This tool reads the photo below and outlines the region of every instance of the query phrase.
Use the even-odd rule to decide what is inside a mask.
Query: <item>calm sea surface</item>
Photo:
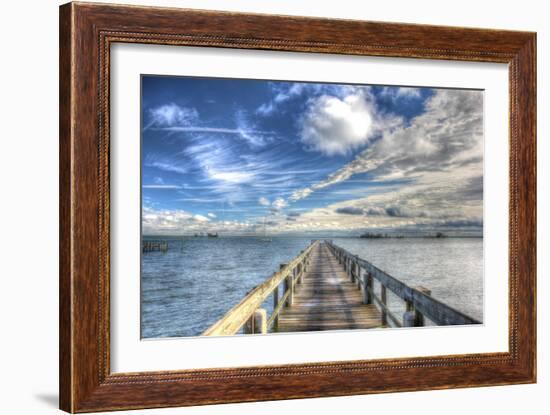
[[[199,335],[241,300],[246,293],[262,282],[279,268],[279,264],[287,262],[310,244],[312,238],[274,237],[272,242],[264,242],[254,237],[222,237],[216,238],[161,238],[169,240],[169,250],[165,253],[155,252],[142,254],[141,296],[141,329],[143,338],[194,336]],[[434,297],[479,320],[483,319],[483,240],[478,238],[445,238],[441,239],[421,238],[385,239],[332,238],[334,243],[365,259],[404,282],[412,286],[423,286],[431,290]],[[388,289],[388,299],[391,309],[399,315],[403,310],[403,303],[393,296]],[[271,306],[271,296],[265,304],[269,314]]]

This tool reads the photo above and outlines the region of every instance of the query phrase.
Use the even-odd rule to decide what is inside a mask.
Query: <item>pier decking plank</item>
[[[283,309],[279,316],[277,331],[282,332],[358,329],[367,329],[381,327],[381,314],[373,304],[363,304],[363,296],[356,284],[352,283],[349,276],[325,243],[319,243],[311,254],[311,259],[308,269],[303,277],[303,282],[295,285],[295,292],[292,305]]]

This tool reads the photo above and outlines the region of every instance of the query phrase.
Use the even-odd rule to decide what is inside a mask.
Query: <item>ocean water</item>
[[[194,237],[176,238],[161,238],[170,242],[167,253],[156,252],[142,254],[141,297],[141,338],[197,336],[214,323],[243,298],[249,291],[262,282],[278,269],[280,264],[288,262],[309,245],[312,238],[286,237],[274,237],[271,243],[255,237],[224,237],[217,238]],[[479,320],[483,320],[483,240],[479,238],[420,238],[386,239],[332,238],[333,242],[366,260],[413,287],[422,286],[431,290],[434,297]],[[402,314],[404,303],[388,291],[389,307],[398,315]],[[266,302],[265,307],[271,312],[271,297]]]

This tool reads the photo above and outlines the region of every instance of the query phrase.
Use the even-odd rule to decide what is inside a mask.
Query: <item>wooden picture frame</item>
[[[70,3],[60,7],[60,408],[69,412],[83,412],[328,396],[526,383],[536,381],[536,170],[536,33],[279,16],[98,4]],[[135,373],[110,373],[109,273],[110,269],[109,172],[109,78],[110,46],[117,42],[151,44],[204,46],[222,48],[252,49],[504,63],[509,65],[510,144],[509,321],[509,352],[395,359],[295,364],[276,366]]]

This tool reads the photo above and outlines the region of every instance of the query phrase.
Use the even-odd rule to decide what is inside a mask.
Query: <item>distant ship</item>
[[[206,235],[210,238],[216,238],[218,237],[218,233],[217,232],[215,233],[209,233]]]

